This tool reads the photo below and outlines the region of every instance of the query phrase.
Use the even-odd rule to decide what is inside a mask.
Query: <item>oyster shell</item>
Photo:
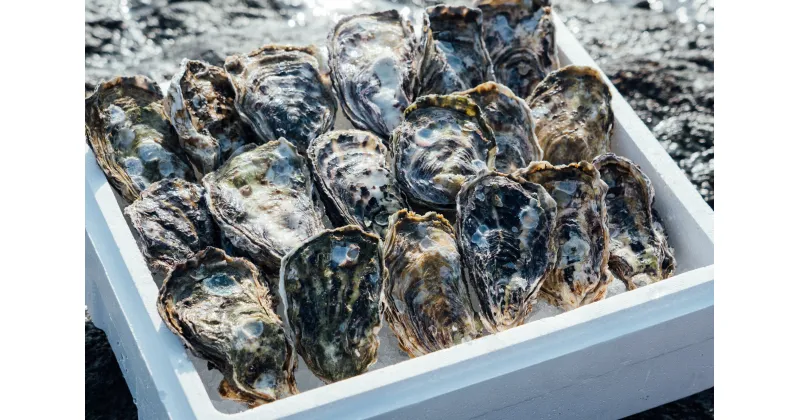
[[[611,107],[611,93],[598,71],[590,67],[570,65],[550,73],[533,91],[527,102],[534,118],[536,135],[544,152],[544,159],[554,164],[566,164],[583,160],[589,161],[598,155],[608,152],[614,117]]]
[[[604,298],[607,287],[612,279],[608,266],[610,246],[605,199],[608,187],[600,178],[599,172],[587,161],[566,165],[554,166],[546,162],[536,162],[514,173],[517,177],[542,185],[556,202],[558,207],[555,231],[558,249],[555,268],[546,275],[539,294],[554,305],[569,310]]]
[[[675,269],[675,260],[660,224],[655,222],[652,211],[655,193],[649,179],[635,163],[623,157],[609,153],[596,157],[593,163],[598,170],[603,181],[607,184],[609,189],[605,199],[608,215],[608,223],[610,235],[610,250],[609,267],[616,277],[624,281],[629,290],[662,280],[671,276]]]
[[[290,250],[301,244],[304,240],[324,230],[322,215],[318,212],[312,199],[312,180],[305,160],[291,143],[282,138],[233,157],[217,170],[205,176],[203,181],[206,191],[206,201],[211,213],[231,247],[239,253],[248,256],[261,267],[269,277],[273,291],[277,290],[277,280],[273,275],[279,272],[281,258]]]
[[[477,177],[463,186],[458,196],[458,212],[457,235],[465,272],[465,279],[478,298],[481,318],[486,328],[493,332],[502,331],[522,324],[532,310],[535,299],[546,273],[554,268],[558,245],[555,237],[556,203],[542,186],[501,173],[491,172]]]
[[[160,290],[157,303],[159,313],[170,330],[177,335],[196,356],[206,360],[223,374],[224,378],[219,387],[219,392],[224,398],[236,400],[255,406],[266,403],[297,393],[294,375],[297,363],[291,344],[285,335],[281,320],[272,310],[268,289],[259,282],[259,273],[256,267],[246,259],[229,257],[219,248],[207,248],[173,269],[165,280]]]
[[[462,279],[461,259],[454,230],[444,217],[432,211],[422,216],[404,209],[394,214],[383,247],[384,259],[387,270],[384,282],[385,318],[398,338],[401,348],[413,357],[422,355],[480,337],[480,326],[473,317],[468,290]]]
[[[463,6],[449,6],[440,5],[427,8],[423,19],[422,38],[421,43],[422,57],[420,62],[418,95],[435,94],[445,94],[469,89],[487,81],[495,81],[491,59],[482,38],[483,24],[482,12],[478,9],[474,9]]]
[[[495,165],[498,172],[511,173],[517,169],[523,168],[533,161],[538,161],[542,159],[543,153],[534,132],[534,123],[530,114],[530,110],[525,101],[517,96],[505,86],[494,82],[487,82],[471,89],[457,94],[468,96],[478,104],[484,113],[490,126],[494,133],[497,146]]]
[[[242,119],[246,121],[264,141],[272,141],[284,137],[297,147],[300,152],[304,154],[310,141],[319,135],[332,129],[334,121],[337,105],[328,76],[320,73],[314,47],[266,46],[245,55],[228,57],[224,64],[236,93],[236,107]]]
[[[397,183],[409,201],[424,208],[442,211],[451,211],[455,209],[456,196],[463,183],[483,170],[494,168],[496,149],[494,135],[483,113],[476,103],[467,97],[456,95],[429,95],[417,99],[404,113],[405,119],[395,130],[392,137]]]
[[[476,0],[476,6],[483,12],[484,22],[483,39],[491,57],[497,81],[506,85],[517,95],[526,99],[538,84],[552,71],[560,67],[556,51],[555,28],[550,7],[543,7],[550,4],[550,0]]]
[[[378,334],[381,325],[383,260],[378,237],[364,232],[356,226],[352,225],[320,233],[291,251],[282,261],[280,280],[280,292],[285,304],[286,317],[297,351],[301,355],[311,371],[326,383],[334,382],[361,374],[377,360]]]
[[[312,173],[332,220],[338,225],[356,224],[382,238],[387,227],[389,217],[396,211],[406,207],[405,201],[395,185],[395,179],[387,160],[387,149],[378,137],[368,132],[355,130],[327,132],[313,140],[308,149],[308,156],[313,169]]]
[[[236,151],[246,144],[254,142],[257,138],[239,117],[234,104],[235,93],[224,69],[201,61],[184,59],[181,63],[180,70],[171,81],[164,103],[171,122],[178,134],[182,148],[197,172],[204,175],[216,169]]]
[[[195,253],[217,243],[217,229],[206,207],[203,188],[196,184],[177,178],[169,178],[155,182],[142,192],[140,198],[125,208],[124,212],[130,219],[138,238],[137,243],[151,271],[164,275],[178,263],[190,257]]]
[[[349,120],[358,128],[372,131],[383,138],[388,138],[394,128],[401,122],[404,110],[412,102],[415,80],[415,37],[410,22],[393,9],[381,12],[351,16],[341,19],[333,29],[328,40],[329,62],[332,78],[341,106]]]
[[[159,88],[151,79],[142,76],[116,78],[99,84],[92,95],[85,99],[85,128],[87,140],[95,155],[98,163],[111,184],[129,204],[135,201],[143,190],[152,183],[165,178],[182,178],[194,181],[194,176],[179,146],[177,137],[166,116],[162,103],[163,97]]]

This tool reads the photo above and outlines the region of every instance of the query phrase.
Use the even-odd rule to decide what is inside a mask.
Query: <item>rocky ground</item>
[[[557,12],[687,175],[708,203],[714,206],[714,30],[714,0],[552,0]],[[373,0],[217,0],[195,1],[156,0],[86,0],[85,82],[87,91],[100,80],[120,74],[145,74],[160,82],[169,80],[183,57],[202,59],[220,65],[226,55],[249,51],[263,44],[274,42],[302,44],[324,42],[330,27],[343,15],[395,8],[412,14],[423,6],[442,2]],[[136,418],[136,408],[104,334],[87,319],[85,333],[85,406],[87,419]],[[712,389],[634,416],[638,418],[713,418],[713,393]]]

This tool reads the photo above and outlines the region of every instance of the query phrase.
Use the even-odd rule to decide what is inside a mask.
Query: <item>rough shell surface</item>
[[[465,279],[478,298],[482,322],[491,332],[501,331],[522,324],[532,310],[535,299],[546,273],[553,269],[557,252],[557,243],[554,233],[556,218],[556,203],[542,186],[521,179],[517,180],[506,174],[491,172],[477,177],[464,186],[458,196],[458,214],[457,235],[465,272]]]
[[[397,182],[409,201],[423,208],[441,211],[455,210],[456,196],[464,182],[486,169],[494,169],[496,149],[494,135],[478,105],[467,97],[456,95],[429,95],[417,99],[405,112],[405,119],[394,132],[392,136]]]
[[[415,36],[409,21],[401,16],[395,9],[376,13],[352,16],[341,19],[329,35],[328,46],[331,75],[341,106],[349,120],[358,128],[371,131],[387,140],[393,129],[401,122],[404,110],[412,101],[416,77],[415,50]]]
[[[123,210],[129,218],[136,234],[139,247],[151,271],[164,275],[177,264],[209,246],[216,246],[218,234],[216,227],[206,207],[203,188],[196,184],[177,178],[169,178],[153,183],[141,193],[141,197]]]
[[[495,163],[496,170],[508,174],[518,169],[526,167],[530,162],[542,160],[543,153],[535,134],[533,121],[529,108],[523,99],[517,96],[505,86],[494,82],[488,82],[466,91],[457,94],[468,96],[478,104],[484,113],[494,133],[497,146],[497,151]]]
[[[388,219],[395,212],[406,207],[405,201],[395,184],[395,179],[387,158],[387,150],[380,138],[368,132],[355,130],[329,132],[316,138],[308,148],[308,157],[312,166],[312,174],[325,203],[330,217],[337,225],[356,224],[382,238],[388,225]]]
[[[319,135],[332,129],[337,107],[337,103],[328,77],[320,72],[315,50],[311,47],[265,46],[246,55],[228,57],[225,62],[225,67],[236,92],[236,108],[241,116],[264,141],[272,141],[283,137],[295,145],[300,152],[304,154],[310,141]]]
[[[523,0],[477,0],[476,5],[483,12],[484,22],[484,40],[491,57],[497,81],[506,85],[520,97],[527,98],[536,86],[552,71],[560,67],[556,51],[555,28],[551,11],[549,1]]]
[[[616,277],[624,281],[629,289],[633,289],[662,280],[671,276],[675,269],[675,259],[664,235],[656,226],[652,211],[655,193],[650,181],[637,165],[626,158],[609,153],[597,157],[593,163],[598,170],[603,181],[607,184],[609,189],[605,201],[607,209],[610,238],[610,252],[609,267]]]
[[[294,375],[297,363],[291,344],[286,337],[280,318],[272,311],[269,293],[266,287],[260,283],[258,269],[246,259],[229,257],[219,248],[206,248],[184,263],[177,265],[165,280],[158,297],[158,311],[170,330],[181,338],[185,345],[197,356],[206,360],[223,374],[224,378],[219,387],[220,394],[225,398],[241,401],[253,406],[270,402],[297,393]]]
[[[566,164],[583,160],[590,161],[596,156],[608,152],[614,119],[611,107],[611,94],[599,71],[590,67],[570,65],[550,73],[535,89],[527,101],[535,121],[535,131],[540,144],[544,152],[544,160],[554,164]]]
[[[378,335],[381,326],[383,261],[378,237],[364,232],[356,226],[351,225],[321,233],[302,244],[284,258],[281,269],[280,284],[281,295],[284,300],[286,315],[297,351],[314,374],[328,384],[364,373],[377,359]]]
[[[324,230],[322,216],[313,203],[311,192],[313,184],[305,159],[297,153],[297,149],[283,138],[263,145],[234,157],[216,171],[204,177],[203,182],[206,189],[206,200],[211,213],[230,245],[237,253],[248,256],[267,272],[274,292],[277,285],[276,275],[279,271],[281,258],[289,251],[299,245],[308,238]]]
[[[418,95],[451,93],[466,90],[485,82],[495,80],[490,57],[482,38],[483,22],[481,10],[460,6],[446,6],[440,5],[427,8],[423,20],[421,45],[422,57],[419,63],[419,84]]]
[[[608,269],[609,253],[609,235],[605,202],[605,198],[608,187],[600,178],[598,171],[590,163],[583,161],[575,164],[554,166],[546,162],[536,162],[516,173],[518,177],[543,186],[557,203],[558,208],[555,231],[558,249],[555,269],[550,271],[546,276],[540,294],[552,304],[569,310],[604,298],[607,287],[613,277]]]
[[[244,145],[254,142],[257,138],[243,121],[239,117],[234,104],[235,92],[224,69],[201,61],[184,59],[178,72],[171,81],[164,103],[171,122],[178,134],[182,148],[197,172],[204,175],[213,171]]]
[[[444,217],[432,211],[422,216],[403,210],[392,216],[391,225],[383,245],[386,270],[384,289],[386,307],[385,318],[398,338],[401,348],[413,357],[418,356],[466,342],[479,337],[481,328],[474,318],[467,286],[463,283],[461,260],[454,230]]]
[[[163,96],[157,85],[146,76],[116,78],[99,84],[92,95],[85,99],[85,129],[87,140],[94,153],[98,163],[111,184],[129,204],[135,201],[143,190],[152,183],[165,178],[181,178],[195,180],[190,166],[179,146],[178,138],[170,124],[162,104]]]

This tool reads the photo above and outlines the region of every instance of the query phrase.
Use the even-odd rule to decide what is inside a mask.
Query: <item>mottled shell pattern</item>
[[[296,248],[283,259],[280,276],[280,291],[285,307],[286,316],[296,349],[312,372],[326,383],[334,382],[364,373],[376,361],[379,342],[378,335],[381,325],[383,274],[384,269],[383,258],[378,237],[364,232],[358,226],[350,225],[336,229],[324,231]]]
[[[515,173],[517,177],[543,186],[558,205],[555,233],[558,249],[555,269],[550,271],[546,276],[539,294],[554,305],[569,310],[604,298],[607,287],[613,277],[608,269],[609,253],[609,235],[605,199],[608,187],[600,178],[599,172],[590,163],[584,161],[567,165],[554,166],[546,162],[534,162],[530,166]]]
[[[152,183],[165,178],[181,178],[193,181],[194,176],[186,158],[179,146],[178,138],[167,117],[162,104],[163,96],[158,86],[149,78],[142,76],[116,78],[99,84],[92,95],[85,99],[85,129],[87,140],[95,155],[97,161],[110,183],[129,204],[135,201],[143,190]]]
[[[383,249],[386,272],[384,291],[386,305],[385,318],[399,340],[400,347],[413,357],[419,356],[468,341],[480,336],[481,328],[474,316],[467,287],[462,280],[461,256],[459,252],[454,229],[442,215],[430,212],[422,216],[406,210],[402,210],[392,216],[390,228],[383,244]]]
[[[240,401],[255,406],[298,393],[294,376],[297,362],[292,346],[285,334],[281,319],[272,311],[269,291],[260,281],[259,270],[245,258],[233,258],[216,248],[207,248],[173,269],[164,281],[159,293],[157,305],[159,313],[171,331],[175,333],[196,356],[206,360],[223,374],[224,378],[218,389],[224,398]]]
[[[607,184],[609,189],[605,201],[607,209],[610,238],[610,252],[609,267],[616,277],[624,281],[629,290],[660,281],[671,276],[675,269],[675,260],[666,238],[656,227],[652,211],[655,192],[649,179],[636,164],[626,158],[609,153],[596,157],[593,163],[598,170],[603,181]]]

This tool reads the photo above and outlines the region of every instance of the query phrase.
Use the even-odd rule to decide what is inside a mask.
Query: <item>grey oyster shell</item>
[[[300,153],[304,154],[310,141],[319,135],[332,129],[337,108],[337,104],[328,76],[320,73],[319,64],[316,57],[316,50],[312,47],[274,46],[265,46],[246,55],[228,57],[224,64],[236,92],[236,107],[242,119],[246,121],[265,142],[285,138],[297,147]]]
[[[555,30],[551,9],[549,0],[476,0],[476,6],[483,12],[484,22],[483,39],[491,57],[497,81],[506,85],[517,95],[523,98],[528,97],[536,86],[552,71],[561,67],[556,53]]]
[[[558,246],[555,236],[557,205],[545,189],[540,185],[499,173],[491,172],[477,177],[463,186],[458,196],[458,212],[457,235],[465,272],[465,279],[478,298],[481,318],[485,327],[492,332],[502,331],[522,324],[531,311],[546,274],[554,269]]]
[[[655,222],[652,209],[655,193],[649,179],[635,163],[623,157],[609,153],[596,157],[593,163],[598,170],[603,181],[607,184],[609,189],[605,199],[608,215],[608,223],[610,235],[610,252],[609,267],[616,277],[624,281],[629,289],[654,283],[672,276],[676,263],[660,223]]]
[[[334,382],[364,373],[377,359],[377,351],[379,344],[378,333],[381,328],[383,259],[378,237],[365,232],[356,226],[351,225],[324,232],[310,239],[286,255],[282,262],[280,278],[280,292],[284,302],[286,316],[297,351],[314,374],[326,383]]]
[[[494,169],[496,149],[494,135],[483,113],[477,104],[467,97],[456,95],[428,95],[417,99],[405,112],[405,120],[395,130],[392,137],[397,181],[409,202],[426,209],[441,211],[455,211],[456,196],[464,182],[483,171]]]
[[[535,89],[527,101],[535,121],[535,133],[544,152],[544,160],[554,164],[566,164],[583,160],[590,161],[596,156],[608,152],[613,128],[614,117],[611,106],[611,94],[599,71],[590,67],[570,65],[550,73]]]
[[[160,290],[157,303],[159,313],[169,329],[178,336],[194,355],[206,360],[223,374],[224,378],[219,387],[220,394],[225,398],[243,402],[253,407],[298,393],[294,376],[297,360],[290,342],[286,337],[280,318],[272,311],[268,289],[260,283],[258,269],[244,258],[233,258],[216,248],[207,248],[173,269],[165,280]]]
[[[258,139],[240,118],[234,104],[235,92],[224,69],[201,61],[184,59],[181,63],[180,69],[171,81],[164,103],[171,122],[178,134],[182,148],[197,172],[204,175],[216,169],[241,147]]]
[[[415,37],[410,22],[394,10],[346,17],[340,20],[329,35],[328,46],[331,75],[341,106],[349,120],[358,128],[372,131],[386,140],[394,129],[401,122],[404,110],[412,101],[416,78],[415,49]]]
[[[387,149],[378,137],[368,132],[355,130],[329,132],[314,139],[308,149],[308,157],[312,166],[312,173],[332,221],[338,225],[356,224],[382,238],[388,225],[389,216],[406,206],[405,201],[395,184],[395,178],[387,159]]]
[[[298,154],[296,148],[283,138],[263,145],[234,157],[217,170],[205,176],[203,181],[206,191],[206,201],[210,211],[229,244],[237,253],[248,256],[264,270],[270,280],[273,293],[276,289],[281,257],[305,240],[325,229],[322,218],[312,199],[313,182],[304,158]]]
[[[497,146],[497,151],[495,163],[496,170],[508,174],[518,169],[526,167],[530,162],[542,160],[543,153],[535,134],[533,121],[529,108],[523,99],[517,96],[505,86],[494,82],[487,82],[471,89],[457,94],[468,96],[478,104],[484,113],[490,126],[494,133]]]
[[[540,294],[553,305],[569,310],[604,298],[612,276],[608,269],[610,247],[605,200],[608,187],[600,178],[599,172],[587,161],[566,165],[554,166],[546,162],[534,162],[530,166],[515,173],[517,177],[542,185],[556,202],[558,206],[555,235],[558,247],[556,267],[546,275]]]
[[[387,269],[384,284],[384,299],[386,303],[385,319],[398,338],[400,347],[411,356],[415,357],[469,341],[480,336],[481,327],[474,317],[467,288],[462,279],[462,264],[454,229],[442,215],[431,211],[423,216],[402,209],[391,217],[391,225],[383,245],[384,260]]]
[[[85,99],[85,132],[87,140],[95,155],[97,161],[110,183],[129,204],[135,201],[143,190],[152,183],[165,178],[182,178],[194,181],[194,175],[179,145],[178,138],[169,121],[162,105],[163,96],[158,86],[149,78],[142,76],[116,78],[99,84],[92,95]]]
[[[495,80],[491,59],[482,38],[483,24],[482,12],[478,9],[474,9],[463,6],[449,6],[439,5],[427,8],[423,20],[422,37],[420,46],[422,57],[418,64],[420,68],[418,72],[419,80],[418,95],[437,94],[446,94],[469,89],[485,82]]]
[[[177,178],[169,178],[155,182],[142,192],[140,198],[125,208],[124,212],[130,219],[137,237],[137,243],[151,271],[164,275],[175,265],[207,247],[217,245],[218,231],[206,207],[203,188],[196,184]]]

